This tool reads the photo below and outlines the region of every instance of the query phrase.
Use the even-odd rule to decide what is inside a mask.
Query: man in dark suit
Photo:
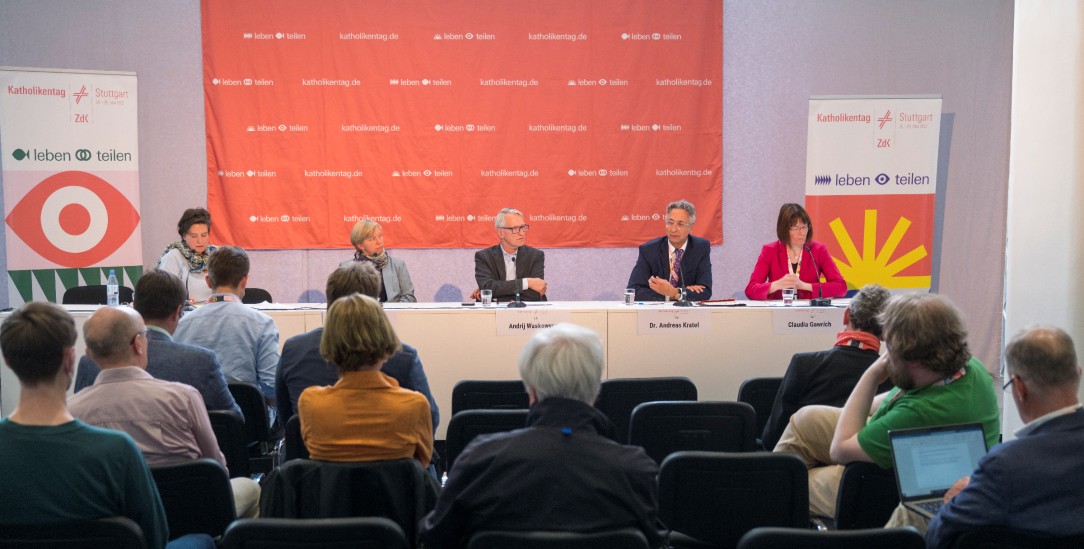
[[[665,224],[667,235],[641,244],[638,257],[627,286],[636,290],[636,300],[645,301],[673,300],[680,297],[680,287],[685,286],[687,298],[694,301],[708,300],[711,296],[712,276],[708,240],[690,235],[696,216],[695,206],[683,199],[667,205]]]
[[[525,223],[523,213],[511,208],[504,208],[495,217],[495,225],[499,244],[476,252],[475,257],[475,275],[479,290],[492,290],[494,300],[513,300],[518,287],[522,301],[539,301],[546,300],[547,283],[544,279],[544,251],[525,246],[525,239],[529,226]]]
[[[829,350],[794,354],[776,396],[773,407],[762,434],[763,447],[769,450],[775,446],[793,414],[804,406],[813,405],[843,406],[864,372],[879,356],[882,327],[879,316],[890,296],[889,292],[877,283],[864,286],[853,298],[844,313],[845,330],[838,333],[834,346]],[[885,382],[878,389],[878,394],[891,389],[891,383]]]
[[[146,371],[156,379],[183,383],[198,389],[208,410],[228,410],[243,414],[229,390],[219,362],[214,352],[205,348],[174,341],[172,335],[175,330],[187,300],[187,290],[178,277],[160,269],[156,269],[142,274],[135,287],[133,307],[142,317],[147,327],[148,349],[148,362]],[[100,370],[97,364],[86,355],[80,358],[75,387],[75,393],[93,384]]]
[[[307,387],[333,385],[339,378],[338,368],[324,360],[320,353],[320,343],[323,332],[323,327],[287,339],[283,348],[276,376],[276,402],[279,416],[284,422],[297,412],[297,400]],[[386,361],[380,371],[395,379],[400,387],[421,393],[429,402],[434,433],[439,423],[439,409],[432,394],[416,349],[405,343],[401,343],[402,349]],[[356,293],[378,298],[380,292],[381,274],[368,262],[350,262],[339,267],[329,275],[326,286],[327,301],[329,305],[339,298]]]
[[[1005,350],[1007,385],[1025,426],[1015,432],[1016,438],[995,447],[979,461],[978,468],[971,476],[960,480],[945,496],[947,502],[929,524],[926,539],[929,548],[951,547],[958,536],[968,530],[997,526],[1043,536],[1064,536],[1084,534],[1084,524],[1079,519],[1079,511],[1084,508],[1084,477],[1080,473],[1084,468],[1084,412],[1078,398],[1080,372],[1072,339],[1061,329],[1046,327],[1032,327],[1024,330],[1011,340]]]

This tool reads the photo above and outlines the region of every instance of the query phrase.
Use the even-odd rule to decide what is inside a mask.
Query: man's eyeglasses
[[[518,225],[520,226],[508,227],[500,227],[501,229],[510,231],[514,234],[518,234],[526,232],[529,230],[529,224]]]
[[[676,225],[679,229],[684,229],[688,228],[692,225],[683,221],[675,221],[669,218],[665,220],[665,224],[668,228]]]
[[[1008,390],[1009,387],[1013,384],[1015,377],[1015,375],[1010,375],[1009,378],[1008,382],[1006,382],[1003,386],[1003,391]]]

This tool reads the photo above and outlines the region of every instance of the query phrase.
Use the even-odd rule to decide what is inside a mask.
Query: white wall
[[[1030,0],[1016,3],[1015,20],[1012,120],[1006,240],[1004,328],[1007,339],[1025,326],[1036,323],[1053,325],[1069,331],[1080,354],[1084,340],[1084,278],[1084,179],[1084,6],[1074,0]],[[1006,392],[1002,428],[1007,440],[1021,423],[1011,396]]]

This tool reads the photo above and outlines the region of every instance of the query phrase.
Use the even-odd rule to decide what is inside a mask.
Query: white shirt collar
[[[1079,403],[1055,410],[1035,419],[1029,423],[1014,432],[1015,437],[1020,437],[1026,435],[1042,424],[1052,419],[1065,415],[1071,414],[1084,405]]]

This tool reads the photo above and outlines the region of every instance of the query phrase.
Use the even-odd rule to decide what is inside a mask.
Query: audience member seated
[[[76,331],[74,319],[58,305],[32,301],[10,314],[0,329],[0,348],[5,362],[15,373],[20,385],[19,403],[10,416],[0,421],[0,525],[57,523],[120,516],[128,517],[139,525],[150,549],[165,547],[168,536],[166,515],[149,469],[131,437],[121,432],[90,426],[72,417],[66,405],[66,392],[74,376]],[[186,536],[170,546],[178,546],[195,540]]]
[[[829,517],[834,516],[836,498],[844,465],[853,461],[873,462],[885,469],[892,467],[888,430],[963,423],[982,423],[989,446],[997,442],[999,433],[999,411],[990,376],[980,361],[970,355],[966,338],[966,329],[959,311],[947,298],[933,294],[909,294],[892,297],[881,317],[887,353],[876,360],[863,374],[842,409],[828,406],[807,406],[794,413],[774,450],[795,453],[809,466],[810,514]],[[876,395],[877,387],[887,379],[891,380],[895,388],[881,395]]]
[[[525,245],[526,235],[529,229],[521,212],[512,208],[504,208],[496,215],[494,222],[499,243],[494,246],[475,252],[475,278],[480,290],[492,290],[492,300],[509,301],[514,300],[517,290],[522,301],[545,301],[548,288],[544,272],[545,255],[543,251]]]
[[[279,416],[284,423],[297,411],[297,401],[303,391],[309,387],[333,385],[339,378],[338,368],[321,357],[320,343],[324,329],[321,327],[288,339],[283,348],[276,375],[276,399]],[[439,423],[439,409],[429,387],[428,380],[415,348],[402,342],[402,349],[386,361],[380,372],[395,379],[402,388],[420,392],[429,402],[434,431]],[[380,287],[381,277],[372,265],[362,262],[348,262],[331,273],[327,280],[326,291],[327,303],[334,303],[338,298],[355,293],[376,297]]]
[[[930,523],[926,539],[929,548],[951,547],[955,539],[964,531],[995,526],[1032,534],[1057,537],[1084,534],[1084,524],[1078,514],[1084,507],[1084,478],[1080,474],[1084,467],[1084,412],[1078,399],[1080,372],[1073,341],[1068,334],[1058,328],[1035,327],[1022,330],[1005,348],[1008,382],[1014,402],[1025,425],[1015,433],[1015,439],[996,446],[980,460],[978,468],[970,478],[961,479],[945,497],[946,503]]]
[[[226,461],[220,450],[201,396],[193,387],[179,383],[155,379],[146,370],[148,345],[146,329],[140,315],[128,307],[108,307],[98,309],[84,324],[84,336],[88,354],[102,369],[94,384],[71,399],[70,410],[72,415],[92,425],[125,432],[135,440],[148,464],[157,464],[182,459],[211,458],[226,466]],[[237,516],[243,518],[255,518],[258,514],[260,486],[248,477],[231,478]]]
[[[656,481],[658,468],[641,447],[623,446],[600,434],[608,425],[608,419],[591,405],[598,395],[604,364],[602,342],[592,330],[570,324],[559,324],[534,335],[521,354],[519,368],[531,405],[525,429],[476,437],[457,458],[434,510],[422,521],[420,538],[427,549],[463,548],[472,535],[482,530],[555,530],[585,532],[632,527],[641,530],[654,548],[662,542],[657,518],[658,496]]]
[[[215,352],[220,362],[222,370],[226,378],[258,384],[268,401],[274,401],[275,371],[279,360],[278,331],[274,321],[267,315],[240,302],[248,280],[250,261],[244,250],[233,246],[220,246],[208,258],[208,273],[207,282],[214,290],[206,304],[186,314],[180,319],[175,334],[177,341],[207,348]],[[268,418],[274,419],[273,412]]]
[[[635,289],[635,298],[639,301],[675,300],[680,298],[679,289],[684,286],[689,300],[700,301],[710,299],[712,292],[712,278],[709,240],[690,235],[696,220],[696,207],[685,199],[667,204],[665,220],[666,235],[649,241],[639,246],[638,258],[630,275],[627,287]]]
[[[844,404],[863,373],[879,357],[881,330],[879,316],[891,294],[884,287],[877,284],[871,284],[864,287],[853,297],[844,313],[844,330],[838,334],[834,347],[830,350],[794,354],[776,396],[772,410],[761,436],[765,448],[773,448],[778,441],[791,416],[802,407],[816,404],[840,407]],[[887,383],[878,388],[879,393],[891,389],[891,385]]]
[[[332,387],[310,387],[302,392],[298,402],[298,408],[302,437],[312,459],[327,461],[368,461],[413,458],[428,467],[433,451],[433,434],[432,419],[426,398],[417,392],[401,388],[396,380],[382,373],[381,366],[400,349],[400,343],[385,313],[376,299],[355,293],[338,299],[328,309],[320,349],[323,358],[337,366],[341,379]]]
[[[142,316],[147,328],[148,349],[146,372],[157,379],[179,382],[192,386],[199,391],[208,410],[229,410],[244,415],[230,392],[215,353],[207,349],[174,341],[172,335],[176,329],[185,303],[185,288],[177,277],[161,269],[155,269],[142,274],[136,285],[133,307]],[[75,393],[93,384],[100,370],[88,355],[80,359],[75,385]]]

